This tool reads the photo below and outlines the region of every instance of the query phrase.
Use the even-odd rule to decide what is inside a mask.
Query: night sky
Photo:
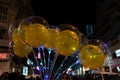
[[[70,0],[41,0],[43,1],[39,0],[30,0],[32,1],[33,15],[40,16],[46,19],[47,22],[51,25],[57,25],[61,24],[66,23],[76,26],[82,33],[85,33],[85,25],[88,24],[94,24],[95,16],[95,10],[96,0],[76,0],[78,1],[74,0],[76,1]]]
[[[71,0],[30,0],[32,1],[33,15],[35,16],[39,16],[45,18],[48,23],[50,24],[48,25],[54,25],[56,26],[60,24],[64,24],[65,23],[70,24],[78,28],[80,32],[83,32],[81,33],[86,34],[86,26],[84,25],[89,24],[94,24],[95,18],[95,9],[96,1],[98,0],[73,0],[75,1]],[[67,68],[71,65],[76,62],[77,58],[75,57],[76,55],[75,53],[75,55],[68,57],[68,59],[64,62],[63,67],[64,67],[61,71]],[[57,70],[60,65],[65,57],[66,56],[59,55],[59,56],[56,61],[58,63],[55,63],[55,67],[53,71],[53,72]],[[52,55],[51,58],[52,60],[54,57],[54,55]],[[45,51],[47,51],[46,49]]]

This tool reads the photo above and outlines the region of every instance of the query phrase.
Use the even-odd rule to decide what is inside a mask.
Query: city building
[[[0,74],[3,72],[10,72],[11,68],[10,70],[11,58],[9,48],[10,36],[9,38],[8,32],[10,25],[16,21],[21,20],[26,17],[29,16],[33,15],[32,14],[32,8],[30,0],[0,0]]]
[[[116,68],[114,67],[119,67],[120,65],[120,63],[117,62],[120,60],[120,57],[116,57],[119,56],[119,52],[117,55],[115,51],[120,49],[120,37],[119,39],[120,31],[120,1],[118,0],[99,0],[97,4],[96,5],[96,13],[95,28],[95,37],[102,40],[103,41],[109,44],[109,49],[111,53],[110,52],[110,56],[112,56],[112,60],[111,58],[110,63],[111,67]]]
[[[117,37],[120,33],[120,26],[119,28],[120,24],[119,22],[120,20],[120,8],[119,10],[120,5],[120,1],[118,0],[99,0],[97,4],[96,5],[96,13],[95,28],[95,36],[107,42],[110,41],[111,41],[117,38]]]

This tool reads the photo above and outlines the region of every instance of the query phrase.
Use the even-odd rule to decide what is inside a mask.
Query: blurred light
[[[48,80],[48,75],[47,73],[44,77],[44,80]]]
[[[62,64],[61,66],[63,66]]]
[[[15,72],[15,68],[12,68],[12,72]]]
[[[105,42],[104,47],[108,47],[108,43],[107,45]]]
[[[120,72],[120,67],[117,67],[118,72]]]
[[[38,52],[38,59],[42,58],[41,57],[40,52]]]
[[[51,53],[51,49],[49,47],[48,52],[50,55]]]
[[[66,72],[67,74],[71,74],[72,68],[70,68],[72,67],[68,68]]]
[[[23,75],[26,76],[28,75],[28,67],[27,66],[23,66]]]
[[[27,59],[27,64],[29,65],[33,65],[33,62],[29,59]]]
[[[39,66],[37,66],[36,69],[39,70]]]
[[[83,67],[83,71],[88,71],[90,69],[88,68]]]
[[[41,61],[40,64],[41,65],[43,65]]]
[[[69,74],[69,72],[73,69],[71,67],[67,69],[66,73]]]
[[[78,58],[78,56],[75,57]]]
[[[100,40],[95,40],[98,42],[100,42]]]
[[[75,50],[77,49],[73,47],[72,49]]]
[[[114,51],[116,52],[114,53],[120,53],[120,49],[118,49]]]
[[[79,58],[76,62],[76,63],[80,63],[80,62]]]
[[[40,47],[38,47],[38,51],[40,51]]]
[[[119,57],[120,57],[120,49],[116,49],[118,50],[115,50],[116,56]]]
[[[44,46],[40,46],[40,48],[44,49]]]

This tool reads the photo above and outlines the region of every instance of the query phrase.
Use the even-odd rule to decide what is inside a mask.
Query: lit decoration
[[[55,47],[55,42],[58,35],[60,33],[58,29],[51,27],[53,28],[49,28],[48,30],[49,34],[49,40],[47,40],[47,42],[43,45],[47,48],[51,48],[54,49]]]
[[[0,52],[0,60],[9,60],[9,54],[5,52]]]
[[[103,53],[97,46],[93,45],[88,45],[88,39],[74,26],[70,24],[61,24],[53,27],[53,26],[48,25],[48,23],[44,18],[36,16],[30,16],[17,23],[18,24],[13,27],[15,27],[13,30],[11,26],[10,25],[9,33],[11,40],[10,44],[11,43],[14,43],[8,47],[13,50],[13,53],[19,57],[25,57],[29,60],[29,56],[28,56],[30,53],[34,55],[32,56],[35,60],[35,62],[33,62],[37,65],[33,66],[38,70],[38,73],[42,76],[42,80],[56,80],[60,78],[60,76],[68,70],[68,68],[70,68],[81,62],[84,67],[88,67],[91,69],[99,68],[99,67],[103,65],[104,61],[104,55]],[[73,57],[73,61],[75,59],[76,61],[63,71],[59,71],[67,64],[64,65],[65,61],[70,57]],[[59,65],[55,71],[54,70],[57,59],[59,59],[59,56],[63,56],[64,58]],[[7,56],[4,54],[0,54],[0,58],[4,58]],[[32,65],[32,63],[28,64],[31,65]],[[33,67],[31,68],[34,69]],[[80,50],[80,54],[79,52]],[[33,72],[34,74],[34,71]]]
[[[42,58],[41,57],[40,52],[38,52],[38,59]]]
[[[45,25],[46,24],[48,23],[45,21],[46,20],[40,17],[32,16],[33,17],[29,17],[27,18],[22,20],[19,25],[18,29],[21,40],[22,40],[27,44],[33,47],[38,47],[42,45],[47,41],[49,36],[48,35],[48,31]]]
[[[18,34],[18,29],[14,29],[13,32],[12,37],[12,41],[16,44],[21,42]]]
[[[76,27],[70,24],[62,24],[58,25],[58,28],[61,30],[56,39],[55,44],[55,48],[57,49],[58,53],[64,56],[70,56],[76,52],[78,50],[79,50],[80,47],[82,43],[81,42],[81,34]]]
[[[77,50],[78,50],[79,46],[79,38],[76,34],[75,32],[68,30],[63,30],[65,31],[61,31],[58,35],[57,40],[56,38],[57,42],[56,40],[56,45],[55,46],[58,51],[61,55],[68,56],[72,54]]]
[[[95,69],[103,66],[104,62],[104,58],[105,60],[104,55],[104,54],[102,50],[97,46],[93,45],[85,45],[80,51],[79,56],[82,63],[84,67],[92,69]]]
[[[25,57],[31,52],[31,48],[28,46],[24,44],[14,44],[13,48],[14,52],[14,54],[20,57]]]

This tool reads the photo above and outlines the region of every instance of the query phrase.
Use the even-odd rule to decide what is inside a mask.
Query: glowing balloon
[[[56,40],[55,44],[56,46],[55,45],[56,49],[57,51],[58,49],[58,53],[65,56],[71,56],[69,55],[73,54],[80,49],[82,43],[81,42],[81,34],[78,29],[74,26],[70,24],[61,24],[56,27],[60,30],[60,32]]]
[[[80,40],[79,42],[79,38],[78,35],[74,32],[70,30],[63,30],[65,31],[61,31],[58,35],[57,39],[56,40],[56,45],[55,43],[56,47],[56,48],[60,54],[65,56],[69,56],[75,52],[77,49],[78,51]]]
[[[20,43],[20,39],[18,35],[18,29],[14,29],[12,35],[12,40],[15,44]]]
[[[109,64],[105,62],[108,62],[109,59],[108,56],[110,50],[109,49],[108,44],[99,39],[92,39],[92,41],[91,39],[89,43],[92,44],[97,45],[104,53],[105,58],[104,65],[105,66]]]
[[[84,67],[90,68],[91,69],[95,69],[99,67],[102,67],[104,63],[104,54],[102,50],[97,46],[93,45],[86,45],[80,50],[79,57]]]
[[[93,39],[89,41],[91,41],[91,44],[97,45],[103,52],[104,50],[104,53],[106,56],[109,50],[108,49],[108,44],[107,44],[101,40],[97,39]]]
[[[18,21],[16,21],[11,24],[10,25],[8,30],[8,34],[11,41],[12,39],[12,37],[14,30],[18,28],[20,21],[19,19]]]
[[[14,54],[20,57],[25,57],[30,53],[31,49],[30,47],[24,44],[14,44],[13,48],[14,52]]]
[[[18,29],[19,31],[20,38],[27,44],[33,47],[37,47],[42,45],[47,41],[49,36],[48,35],[48,31],[46,25],[47,27],[47,23],[44,19],[44,18],[33,16],[31,17],[29,17],[25,19],[22,21],[21,22]]]
[[[25,36],[26,43],[30,45],[30,46],[37,47],[44,44],[48,39],[49,35],[48,37],[48,32],[46,28],[45,29],[44,25],[38,24],[31,24],[29,28],[28,29],[27,31],[26,29]]]
[[[83,43],[82,42],[82,33],[77,29],[78,28],[70,24],[59,24],[57,27],[60,31],[69,30],[75,33],[76,35],[77,37],[78,35],[79,40],[78,38],[79,42],[79,49]]]
[[[49,38],[45,44],[43,45],[47,48],[55,48],[55,42],[57,37],[59,33],[60,32],[56,29],[55,29],[49,28],[51,29],[48,29],[49,34]]]

